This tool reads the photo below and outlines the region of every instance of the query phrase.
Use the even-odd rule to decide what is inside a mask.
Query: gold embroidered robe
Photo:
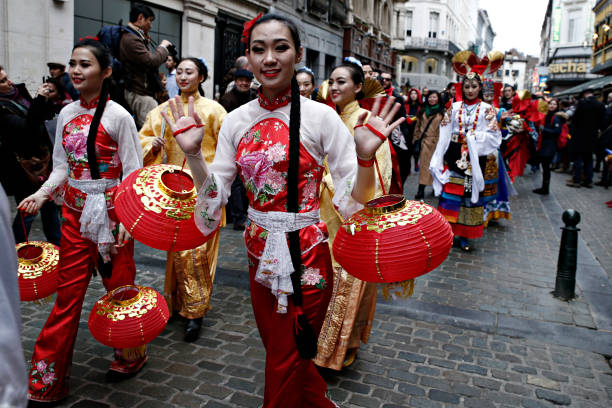
[[[377,285],[373,283],[367,283],[355,278],[346,272],[333,258],[333,253],[332,258],[334,270],[334,286],[332,295],[318,341],[318,353],[313,362],[319,366],[337,370],[341,370],[348,349],[360,347],[360,342],[368,343],[376,305]],[[326,165],[320,196],[321,218],[326,224],[329,235],[329,246],[331,250],[335,236],[343,220],[334,207],[332,202],[334,187]],[[375,197],[384,194],[380,182],[382,178],[385,192],[389,191],[392,175],[392,166],[390,146],[388,142],[384,142],[376,152],[376,186]],[[363,112],[369,112],[361,108],[356,100],[347,105],[340,115],[342,120],[352,134],[358,118]]]
[[[219,243],[219,231],[210,240],[195,249],[175,252],[168,252],[167,257],[165,286],[164,295],[171,310],[178,311],[180,315],[190,319],[202,317],[210,307],[210,300],[217,263]],[[167,101],[148,113],[145,123],[140,131],[140,139],[143,152],[143,160],[145,166],[164,163],[182,166],[184,158],[184,154],[176,142],[169,127],[165,122],[160,112],[165,109],[172,121],[172,115],[169,110]],[[225,109],[216,102],[196,94],[194,98],[194,106],[204,125],[204,135],[202,143],[202,151],[207,164],[212,163],[216,149],[219,130],[226,114]],[[156,154],[152,149],[152,141],[163,133],[165,141],[165,146]],[[187,113],[187,98],[182,98],[185,115]],[[225,226],[224,216],[220,225]]]

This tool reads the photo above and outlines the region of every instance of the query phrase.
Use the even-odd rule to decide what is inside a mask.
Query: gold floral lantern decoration
[[[16,249],[18,258],[18,282],[21,301],[33,301],[45,299],[57,291],[58,277],[59,247],[49,242],[37,241],[28,241],[16,245]]]

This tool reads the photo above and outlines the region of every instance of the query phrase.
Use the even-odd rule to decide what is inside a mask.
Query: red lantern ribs
[[[148,287],[132,285],[126,285],[115,289],[109,292],[96,302],[89,316],[89,328],[94,338],[104,345],[116,348],[133,348],[149,343],[163,331],[168,321],[169,311],[163,296],[153,289]]]
[[[334,257],[346,271],[360,280],[379,283],[390,283],[406,281],[415,278],[431,271],[441,264],[448,255],[452,246],[453,234],[450,225],[438,211],[429,205],[422,202],[406,200],[402,195],[386,195],[368,202],[365,207],[343,223],[337,234],[333,244]]]

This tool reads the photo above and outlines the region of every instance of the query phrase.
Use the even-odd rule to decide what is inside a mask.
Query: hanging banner
[[[561,12],[561,8],[558,4],[554,9],[552,15],[552,41],[555,42],[559,42],[560,40],[560,35],[561,19],[562,17]]]

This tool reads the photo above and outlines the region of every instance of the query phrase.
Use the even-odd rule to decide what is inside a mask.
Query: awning
[[[571,88],[565,90],[555,94],[555,97],[563,96],[572,95],[578,94],[587,89],[594,90],[601,89],[608,85],[612,85],[612,75],[607,76],[591,80]]]

